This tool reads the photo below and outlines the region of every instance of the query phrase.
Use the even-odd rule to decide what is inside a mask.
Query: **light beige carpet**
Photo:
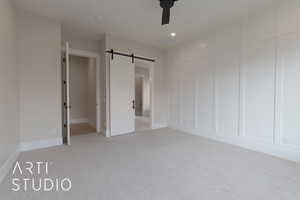
[[[4,183],[0,185],[0,200],[7,200],[300,200],[300,165],[295,163],[225,144],[212,141],[196,136],[185,134],[169,129],[152,130],[134,134],[109,138],[105,138],[97,134],[92,134],[73,137],[71,147],[64,146],[22,153],[18,161],[48,161],[52,163],[49,168],[49,177],[70,177],[73,185],[70,192],[10,192],[12,178],[11,173],[6,177]]]

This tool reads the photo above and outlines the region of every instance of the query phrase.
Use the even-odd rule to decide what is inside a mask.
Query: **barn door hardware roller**
[[[139,56],[134,55],[134,53],[130,54],[127,54],[122,52],[114,51],[112,48],[111,50],[107,50],[106,53],[111,54],[111,59],[113,60],[115,55],[123,56],[127,57],[131,57],[132,59],[133,64],[135,60],[135,59],[142,60],[146,61],[155,62],[155,60],[150,58],[147,58]]]
[[[114,50],[112,49],[110,50],[111,56],[112,61],[114,58]]]
[[[132,62],[133,64],[134,62],[134,58],[135,58],[133,53],[131,54]]]

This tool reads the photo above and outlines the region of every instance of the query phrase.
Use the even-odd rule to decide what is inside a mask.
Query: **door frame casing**
[[[146,65],[137,66],[135,62],[135,69],[136,67],[145,68],[149,70],[150,90],[150,124],[150,129],[154,129],[154,90],[154,83],[155,85],[154,78],[154,68],[155,62],[151,62],[143,60],[139,60],[137,61]]]
[[[88,58],[92,58],[96,59],[96,99],[96,129],[97,133],[100,133],[101,131],[101,116],[100,97],[100,62],[101,62],[99,53],[91,51],[85,50],[76,49],[72,48],[69,48],[69,57],[70,55],[75,56],[79,56]],[[65,50],[64,46],[62,50],[65,51]]]

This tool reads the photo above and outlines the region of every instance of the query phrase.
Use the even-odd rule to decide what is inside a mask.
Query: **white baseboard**
[[[168,127],[168,123],[155,123],[153,124],[152,125],[152,129],[168,128],[166,127]]]
[[[71,119],[70,122],[72,124],[85,123],[89,123],[89,119],[87,118],[81,118],[77,119]]]
[[[20,146],[20,150],[21,152],[33,150],[45,148],[56,146],[62,145],[63,143],[62,138],[60,137],[58,138],[49,139],[43,140],[38,140],[30,142],[21,142]]]
[[[257,152],[261,152],[267,154],[284,159],[300,163],[300,148],[296,148],[289,146],[276,144],[263,142],[251,139],[251,138],[243,136],[238,136],[226,137],[219,135],[216,134],[212,132],[210,133],[206,133],[199,130],[188,130],[179,126],[173,125],[169,127],[186,133],[204,137],[210,139],[221,142],[226,143],[237,146],[247,149],[252,150]]]
[[[0,184],[9,172],[14,163],[17,159],[19,155],[19,149],[17,150],[12,154],[11,155],[6,161],[0,169]]]
[[[110,135],[109,131],[103,128],[101,128],[101,132],[100,132],[103,136],[108,137],[110,137]]]

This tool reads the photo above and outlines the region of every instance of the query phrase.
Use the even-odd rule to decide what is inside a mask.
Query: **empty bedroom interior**
[[[134,0],[130,1],[88,0],[0,0],[0,199],[22,199],[27,200],[46,199],[104,199],[119,200],[162,199],[167,200],[198,199],[209,200],[226,199],[261,200],[268,199],[300,200],[300,192],[300,0],[281,1],[277,0],[229,0],[225,1],[211,0]]]

